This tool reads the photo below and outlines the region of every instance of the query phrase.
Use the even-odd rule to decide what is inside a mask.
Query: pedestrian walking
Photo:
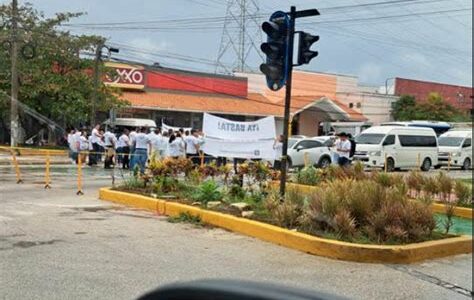
[[[87,153],[89,149],[89,144],[87,130],[85,129],[83,129],[80,137],[79,138],[79,152],[80,160],[81,164],[85,164],[87,159]]]
[[[182,142],[179,138],[178,135],[180,135],[179,132],[175,134],[172,134],[169,139],[168,148],[168,152],[169,156],[176,159],[179,158],[182,153],[184,146]]]

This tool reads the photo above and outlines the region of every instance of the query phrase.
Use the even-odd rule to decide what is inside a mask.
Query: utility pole
[[[290,22],[288,30],[288,47],[287,54],[286,67],[287,73],[286,78],[285,99],[283,135],[283,144],[281,162],[280,190],[280,195],[285,196],[287,170],[287,162],[288,138],[290,114],[291,91],[292,85],[293,51],[294,40],[295,24],[296,14],[296,10],[295,6],[291,6],[290,13]]]
[[[95,52],[94,67],[94,79],[93,77],[94,85],[94,90],[91,101],[91,119],[90,117],[91,126],[95,126],[96,122],[96,109],[98,98],[99,91],[100,75],[100,64],[102,49],[104,45],[103,41],[100,41],[97,45]]]
[[[12,147],[16,147],[18,143],[19,123],[18,106],[17,102],[19,89],[18,70],[17,62],[18,56],[18,4],[17,0],[12,0],[11,38],[11,103],[10,120],[11,126],[10,136],[11,134],[10,145]]]

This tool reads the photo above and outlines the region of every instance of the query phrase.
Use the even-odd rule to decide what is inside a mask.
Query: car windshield
[[[366,133],[359,135],[356,139],[356,143],[361,144],[380,144],[382,140],[385,136],[385,134],[372,134]]]
[[[291,148],[297,141],[297,139],[288,139],[288,148]]]
[[[443,136],[445,137],[440,137],[438,141],[438,145],[441,146],[455,147],[460,146],[464,138],[460,137],[453,137]]]

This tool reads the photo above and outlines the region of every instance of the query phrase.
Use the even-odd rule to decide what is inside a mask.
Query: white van
[[[451,159],[450,166],[457,167],[461,167],[461,169],[466,170],[472,167],[472,131],[468,129],[463,130],[451,130],[441,135],[438,140],[439,150],[438,157],[438,165],[435,167],[447,166],[449,159]]]
[[[103,124],[107,128],[112,125],[121,130],[122,128],[134,129],[138,127],[156,128],[157,126],[155,121],[150,119],[130,118],[116,118],[115,122],[112,123],[110,119],[106,120]]]
[[[356,150],[353,159],[361,161],[368,166],[385,168],[385,155],[387,162],[387,171],[392,171],[398,168],[409,168],[420,167],[421,170],[427,171],[433,166],[438,165],[438,147],[436,134],[434,130],[430,128],[420,128],[396,126],[374,126],[366,130],[356,137]]]

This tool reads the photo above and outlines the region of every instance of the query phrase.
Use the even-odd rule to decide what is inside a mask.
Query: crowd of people
[[[134,169],[137,165],[141,172],[144,172],[146,163],[151,155],[160,158],[173,157],[171,158],[186,157],[192,160],[194,164],[198,164],[200,160],[200,152],[204,141],[202,133],[196,130],[186,130],[182,129],[176,130],[171,129],[167,130],[161,130],[161,128],[150,129],[142,127],[131,130],[125,128],[119,132],[116,133],[113,127],[108,127],[106,131],[98,124],[90,132],[85,128],[81,130],[75,129],[71,129],[68,134],[67,139],[70,153],[70,157],[75,163],[86,164],[90,166],[98,165],[102,160],[106,169],[119,165],[124,169]]]

